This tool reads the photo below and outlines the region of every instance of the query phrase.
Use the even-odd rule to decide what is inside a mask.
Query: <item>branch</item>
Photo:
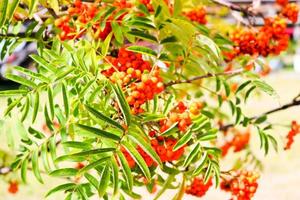
[[[168,83],[165,84],[166,88],[167,87],[177,84],[188,83],[192,83],[194,81],[203,79],[208,78],[220,76],[222,76],[231,75],[229,76],[240,74],[244,72],[244,69],[242,68],[238,68],[240,69],[234,70],[223,72],[218,73],[214,74],[210,73],[203,75],[194,77],[190,79],[184,80],[180,80],[172,81]]]
[[[232,3],[227,1],[228,0],[213,0],[211,1],[222,6],[224,6],[230,9],[235,11],[242,12],[244,15],[249,16],[259,16],[263,18],[264,18],[263,14],[259,12],[258,12],[251,6],[242,7],[242,6],[235,4]]]
[[[60,17],[55,13],[54,9],[51,8],[47,8],[48,11],[54,19],[56,19]]]
[[[256,116],[249,118],[251,121],[259,118],[265,115],[267,115],[280,111],[285,110],[292,107],[297,106],[299,106],[300,104],[300,99],[297,98],[300,96],[300,94],[298,95],[289,103],[283,105],[279,107],[272,109],[257,116]],[[228,124],[224,126],[221,126],[220,129],[221,131],[225,131],[231,127],[235,126],[235,124],[231,123],[233,124]]]

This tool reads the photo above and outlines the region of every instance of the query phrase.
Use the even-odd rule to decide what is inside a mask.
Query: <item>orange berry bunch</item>
[[[151,66],[150,62],[143,60],[142,55],[143,54],[136,53],[129,51],[124,48],[120,48],[118,52],[118,53],[117,57],[109,57],[107,58],[108,60],[114,67],[111,68],[102,72],[104,75],[108,77],[112,75],[116,70],[119,72],[124,72],[132,77],[132,78],[141,79],[141,75],[145,70],[149,71],[151,70]]]
[[[184,103],[182,101],[178,103],[178,104],[171,112],[168,117],[169,118],[160,121],[160,127],[161,125],[160,131],[163,132],[167,130],[169,128],[175,123],[179,123],[178,124],[177,126],[180,131],[185,132],[188,127],[192,124],[192,122],[189,111]],[[198,108],[197,106],[196,110]]]
[[[140,3],[145,5],[145,6],[148,10],[149,12],[153,12],[154,10],[151,0],[139,0]],[[169,0],[164,0],[167,5],[169,2]]]
[[[145,5],[149,12],[153,12],[154,10],[154,9],[151,3],[151,0],[139,0],[140,3]]]
[[[286,5],[285,5],[282,10],[281,12],[283,16],[290,20],[291,22],[296,23],[298,20],[299,6],[295,3],[291,3]]]
[[[89,4],[91,3],[82,3],[81,0],[76,0],[73,5],[73,6],[68,9],[68,14],[60,18],[56,19],[55,24],[61,31],[59,35],[60,39],[62,40],[75,39],[80,37],[86,32],[86,28],[87,24],[91,22],[99,12],[103,8],[106,6],[98,7],[97,3]],[[103,30],[100,26],[101,19],[91,25],[91,29],[93,34],[96,39],[104,40],[107,36],[112,30],[111,23],[107,21]],[[132,5],[124,0],[114,1],[113,6],[118,8],[113,12],[116,13],[121,9],[124,8],[130,8]],[[118,20],[121,20],[125,14],[124,14],[120,16],[119,15]],[[111,15],[108,20],[113,18]]]
[[[281,6],[286,6],[284,5],[288,4],[289,0],[276,0],[276,3]]]
[[[123,147],[121,147],[121,151],[126,159],[130,168],[134,168],[135,166],[135,161],[131,156],[129,152]]]
[[[291,129],[286,137],[287,139],[288,140],[284,149],[287,150],[291,148],[291,146],[294,142],[294,137],[298,134],[300,133],[300,126],[296,121],[292,121],[291,128]]]
[[[200,197],[204,196],[209,189],[212,185],[212,179],[211,179],[205,184],[202,178],[194,178],[191,184],[186,187],[185,193],[190,194],[194,196]]]
[[[16,181],[10,181],[9,183],[8,192],[12,194],[16,194],[18,192],[19,188],[18,185],[19,187],[19,183]]]
[[[231,179],[227,180],[223,179],[220,188],[228,192],[231,192],[232,196],[231,200],[251,200],[251,199],[254,195],[257,189],[258,185],[257,180],[259,177],[259,175],[253,172],[249,171],[238,171]]]
[[[102,72],[105,76],[109,77],[113,82],[117,82],[124,87],[128,85],[128,96],[126,97],[127,101],[131,107],[132,114],[139,114],[145,111],[140,107],[148,100],[152,100],[156,94],[158,94],[164,90],[164,85],[160,76],[160,69],[152,69],[150,62],[143,60],[142,55],[128,51],[124,48],[121,48],[118,53],[118,57],[109,57],[108,60],[114,67],[111,68]]]
[[[156,94],[157,94],[161,93],[164,89],[164,85],[160,76],[160,71],[158,70],[153,70],[152,72],[148,74],[144,73],[141,78],[141,81],[139,82],[132,83],[130,86],[130,91],[129,95],[126,99],[131,107],[132,108],[131,110],[132,114],[136,114],[144,112],[144,110],[140,107],[148,100],[152,100]]]
[[[177,140],[172,138],[168,138],[159,136],[158,137],[151,140],[151,144],[153,148],[159,156],[162,162],[169,162],[178,160],[182,155],[183,155],[185,146],[175,151],[173,151],[173,148],[177,142]]]
[[[68,15],[66,15],[62,17],[55,20],[55,26],[59,28],[61,31],[59,35],[60,39],[62,40],[75,39],[81,37],[84,31],[84,25],[85,25],[91,20],[95,17],[98,11],[96,4],[86,4],[81,2],[81,0],[76,0],[73,5],[73,6],[68,9]],[[80,30],[78,33],[75,23],[79,23],[80,25]],[[78,16],[77,17],[76,21],[72,20],[74,16]]]
[[[206,11],[204,7],[200,7],[195,9],[194,9],[190,11],[183,13],[184,15],[192,21],[197,22],[200,24],[206,24],[207,22],[206,15]]]
[[[248,28],[235,30],[231,35],[231,39],[235,44],[233,51],[225,53],[225,54],[229,60],[237,56],[242,54],[257,55],[268,56],[269,54],[273,54],[277,55],[283,51],[288,47],[288,42],[289,36],[286,31],[286,20],[277,16],[278,17],[272,18],[266,18],[264,26],[258,29],[253,29],[255,28],[250,29]]]
[[[236,129],[234,135],[234,136],[230,141],[226,141],[224,145],[221,148],[222,152],[222,156],[225,156],[228,152],[229,149],[232,148],[234,149],[234,152],[238,152],[244,149],[249,143],[250,137],[250,133],[251,132],[247,131],[244,133],[238,132]]]

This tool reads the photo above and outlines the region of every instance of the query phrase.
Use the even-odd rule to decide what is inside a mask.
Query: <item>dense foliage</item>
[[[6,127],[9,146],[18,152],[6,175],[12,171],[20,171],[22,181],[27,182],[27,171],[32,170],[38,182],[45,183],[42,173],[65,179],[66,183],[51,189],[47,195],[64,190],[67,199],[88,199],[94,195],[106,199],[142,198],[134,189],[145,186],[149,192],[155,192],[156,185],[160,186],[155,198],[158,199],[167,189],[178,189],[174,199],[181,199],[185,193],[201,197],[213,185],[231,193],[233,199],[251,199],[256,192],[258,175],[254,171],[259,171],[260,164],[248,147],[250,136],[255,133],[259,135],[263,151],[267,154],[271,145],[277,150],[277,140],[267,132],[273,127],[267,122],[267,115],[276,111],[271,111],[256,117],[246,116],[242,109],[253,94],[264,92],[276,98],[276,92],[260,78],[269,73],[271,68],[259,58],[279,54],[288,47],[289,36],[286,31],[288,20],[295,23],[297,19],[298,5],[281,1],[278,16],[265,16],[261,13],[223,1],[215,1],[231,9],[237,10],[245,15],[239,26],[228,26],[230,30],[223,30],[212,22],[222,18],[215,15],[208,15],[206,8],[220,8],[213,2],[176,0],[172,1],[145,0],[129,1],[124,0],[108,1],[9,0],[1,0],[0,8],[1,48],[1,59],[9,55],[23,41],[36,43],[37,53],[30,55],[36,70],[31,70],[18,66],[12,68],[4,77],[22,85],[18,90],[0,91],[1,96],[7,97],[8,104],[1,121],[2,127]],[[221,171],[219,163],[231,150],[241,153],[244,162],[236,161],[230,171]],[[286,148],[290,148],[293,138],[300,130],[295,121]],[[16,193],[19,179],[7,179],[10,183],[9,192]],[[263,27],[253,27],[251,21],[256,16],[264,19]],[[290,106],[300,105],[296,98]],[[247,26],[242,26],[247,18]],[[15,141],[17,131],[19,141]],[[41,122],[46,124],[41,129]]]

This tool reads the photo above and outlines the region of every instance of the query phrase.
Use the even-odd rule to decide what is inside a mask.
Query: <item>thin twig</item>
[[[254,116],[248,119],[251,120],[251,121],[259,118],[265,115],[267,115],[278,112],[279,111],[285,110],[292,107],[299,106],[300,104],[300,100],[298,99],[297,101],[297,99],[300,95],[300,94],[298,95],[297,96],[297,97],[293,99],[290,103],[285,104],[279,107],[272,109],[257,116]],[[225,131],[229,129],[231,127],[235,126],[235,124],[231,123],[233,124],[228,124],[220,127],[220,129],[221,131]]]
[[[203,79],[208,78],[220,76],[222,76],[231,75],[229,76],[240,74],[244,72],[244,69],[242,68],[238,68],[240,69],[223,72],[217,73],[214,74],[210,73],[203,75],[194,77],[190,79],[184,80],[180,80],[172,81],[168,83],[165,84],[166,87],[172,86],[177,84],[188,83],[192,83],[194,81]]]

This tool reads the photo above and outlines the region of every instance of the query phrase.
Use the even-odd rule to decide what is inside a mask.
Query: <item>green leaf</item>
[[[244,102],[246,102],[252,91],[254,91],[255,88],[256,90],[256,86],[253,86],[249,89],[248,89],[245,95]]]
[[[120,164],[123,170],[123,174],[126,181],[124,182],[127,184],[128,190],[130,190],[131,191],[133,187],[133,177],[131,171],[131,170],[125,157],[122,152],[118,151],[117,150],[118,159],[119,157]]]
[[[35,10],[38,4],[38,0],[29,0],[29,16],[31,16]]]
[[[28,114],[30,105],[30,101],[29,96],[26,96],[26,100],[24,106],[23,104],[24,107],[21,119],[21,122],[23,122],[26,118]]]
[[[183,135],[184,136],[180,138],[174,146],[173,149],[173,151],[176,151],[182,147],[186,144],[191,140],[193,135],[192,133],[193,132],[189,130],[188,132]]]
[[[117,163],[114,156],[113,158],[112,156],[111,161],[112,176],[113,178],[113,193],[115,196],[118,192],[119,186],[119,168]]]
[[[27,94],[28,92],[27,90],[23,90],[19,89],[20,90],[6,90],[0,91],[0,97],[5,97],[14,96]]]
[[[77,153],[67,155],[58,157],[55,161],[56,162],[65,161],[63,160],[68,160],[79,157],[90,156],[92,155],[105,153],[114,151],[116,149],[114,148],[98,148],[100,149],[96,149],[84,151]]]
[[[35,129],[30,126],[28,129],[28,132],[36,138],[38,139],[42,139],[45,138],[44,134],[39,131]]]
[[[98,195],[100,198],[103,197],[106,192],[107,189],[110,181],[110,170],[109,163],[107,163],[101,173],[100,177],[100,181],[98,189]]]
[[[10,4],[9,9],[7,16],[8,22],[10,22],[16,10],[16,9],[18,6],[20,2],[20,0],[11,0],[13,1],[9,4],[9,6]]]
[[[105,39],[101,48],[101,54],[104,56],[106,56],[108,52],[110,43],[111,41],[112,35],[112,31]]]
[[[25,86],[32,88],[36,88],[38,86],[35,83],[22,77],[15,75],[11,74],[7,74],[5,77],[8,79],[18,83]]]
[[[206,184],[211,176],[212,170],[212,162],[209,162],[208,165],[206,172],[204,176],[204,183]]]
[[[168,37],[167,37],[161,40],[160,43],[160,44],[173,43],[178,41],[176,37],[174,36],[170,36]]]
[[[81,169],[80,169],[78,173],[81,174],[95,168],[104,162],[110,159],[111,157],[112,156],[108,156],[104,157],[93,162],[91,162],[87,165]]]
[[[5,24],[6,20],[6,12],[7,14],[9,0],[3,0],[0,4],[0,27],[1,29],[4,24]]]
[[[124,131],[124,128],[117,122],[101,113],[90,106],[89,105],[85,105],[85,106],[90,113],[97,118],[98,118],[112,125],[117,128],[118,128],[123,131]]]
[[[45,142],[42,144],[41,151],[41,157],[43,162],[43,166],[44,166],[46,172],[49,173],[51,171],[50,168],[48,157],[48,155],[47,142]]]
[[[182,11],[182,7],[183,5],[182,0],[174,0],[174,9],[173,14],[174,16],[179,15],[180,15]]]
[[[85,142],[73,141],[66,141],[68,142],[64,142],[61,144],[65,147],[73,148],[78,149],[91,149],[93,146],[89,143]]]
[[[267,136],[270,141],[271,141],[272,145],[276,152],[278,152],[278,144],[276,140],[273,136],[268,134]]]
[[[69,116],[70,112],[69,104],[69,100],[67,91],[65,83],[63,81],[62,86],[62,91],[63,99],[64,107],[66,118],[66,120]]]
[[[54,118],[54,113],[55,115],[54,110],[54,100],[52,87],[48,87],[48,99],[50,112],[51,116],[51,120],[55,119]]]
[[[11,102],[7,108],[6,109],[4,113],[4,116],[7,116],[13,109],[13,108],[19,104],[22,98],[18,98],[20,99],[17,99]]]
[[[184,175],[183,174],[182,180],[180,185],[179,190],[172,200],[179,200],[183,199],[183,198],[185,191],[185,183],[186,179]]]
[[[161,189],[156,195],[154,199],[155,200],[159,199],[159,198],[169,187],[173,181],[175,176],[176,175],[170,174],[166,180],[165,181]]]
[[[33,151],[32,158],[32,168],[35,176],[37,180],[41,183],[43,183],[43,182],[40,172],[38,159],[39,157],[39,153],[38,149],[36,149]]]
[[[150,142],[146,142],[144,138],[138,134],[133,132],[129,132],[128,137],[142,148],[152,159],[162,167],[162,163],[159,156],[157,154],[152,147],[151,148]]]
[[[203,134],[202,133],[198,139],[201,141],[208,141],[214,139],[216,139],[217,135],[218,129],[212,129],[210,130]]]
[[[147,33],[140,31],[136,30],[134,31],[129,31],[128,34],[129,34],[142,39],[154,42],[157,42],[156,36],[155,38],[154,36]]]
[[[61,191],[65,191],[73,189],[77,186],[76,185],[75,183],[65,183],[67,184],[62,184],[50,190],[46,195],[46,197],[47,197],[57,192]]]
[[[267,120],[267,116],[265,115],[261,116],[260,117],[256,119],[254,123],[256,124],[260,124],[266,121]]]
[[[171,107],[173,100],[174,102],[175,96],[174,95],[170,95],[167,100],[164,108],[163,113],[164,114],[168,113]]]
[[[95,177],[88,173],[85,173],[84,175],[87,180],[91,183],[94,188],[98,190],[98,185],[99,185],[98,181]]]
[[[21,177],[23,182],[26,183],[27,183],[27,172],[28,162],[28,158],[25,158],[23,162],[22,161],[21,170]]]
[[[242,116],[242,112],[240,107],[236,107],[236,118],[235,123],[238,124],[239,124],[240,121]]]
[[[76,176],[78,172],[78,170],[74,168],[60,168],[62,169],[58,169],[53,171],[49,174],[50,176],[59,177],[65,177]]]
[[[77,188],[77,193],[81,198],[79,199],[85,200],[89,200],[88,195],[87,197],[86,191],[83,186],[82,184],[80,185],[78,185]]]
[[[130,143],[126,141],[122,141],[122,143],[126,149],[135,161],[140,168],[143,173],[147,179],[148,180],[150,181],[151,179],[151,175],[148,167],[143,158],[139,153]]]
[[[84,130],[89,132],[98,137],[104,137],[110,139],[119,141],[121,138],[118,136],[112,133],[96,128],[80,124],[77,124],[78,127]]]
[[[38,91],[35,91],[35,94],[34,105],[32,119],[32,125],[35,121],[38,113],[40,100],[40,96]]]
[[[264,92],[270,95],[270,96],[274,96],[278,97],[278,95],[274,89],[268,84],[265,82],[261,80],[254,80],[253,83],[255,86]]]
[[[213,40],[208,37],[204,35],[199,34],[195,37],[197,37],[197,41],[199,42],[200,46],[204,46],[208,47],[217,59],[221,60],[221,52],[219,48],[213,41]]]
[[[56,72],[57,70],[57,68],[53,65],[51,64],[41,57],[35,54],[33,54],[29,56],[31,57],[31,58],[42,67],[47,70],[51,72]],[[37,0],[33,0],[35,1]]]
[[[199,143],[198,142],[186,158],[183,164],[183,167],[187,167],[198,154],[200,151],[201,147]]]
[[[195,176],[199,175],[202,171],[206,162],[208,158],[208,156],[207,152],[204,152],[199,162],[198,167],[194,170],[193,175],[194,176]]]
[[[121,27],[120,26],[117,22],[113,21],[111,22],[112,30],[117,41],[118,42],[121,44],[123,44],[124,39]]]
[[[178,122],[175,123],[162,133],[161,136],[168,136],[173,134],[175,130],[176,131],[177,130],[177,126]]]
[[[126,125],[129,126],[131,119],[130,108],[127,101],[126,100],[125,96],[122,90],[118,84],[114,85],[111,85],[116,97],[117,101],[119,105],[125,120]]]
[[[141,46],[131,46],[126,48],[128,49],[126,50],[132,51],[134,52],[143,54],[152,56],[157,57],[157,53],[153,50],[147,47]]]
[[[34,79],[36,79],[42,82],[49,83],[50,81],[50,79],[41,74],[37,73],[34,72],[23,67],[17,66],[13,68],[15,69],[14,70],[18,71]]]
[[[245,82],[239,86],[235,93],[236,94],[238,94],[238,92],[242,91],[242,90],[253,81],[249,80]]]

